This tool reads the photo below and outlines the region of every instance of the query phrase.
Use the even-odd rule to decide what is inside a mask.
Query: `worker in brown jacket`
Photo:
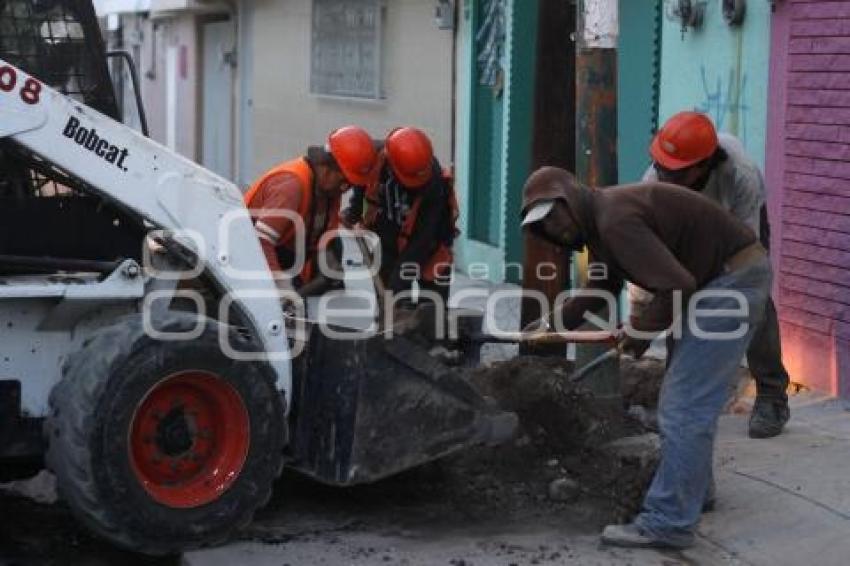
[[[750,229],[713,202],[695,192],[662,183],[650,183],[595,190],[580,185],[569,171],[548,167],[535,172],[524,185],[523,225],[543,238],[567,249],[587,248],[605,277],[589,279],[587,287],[619,294],[625,279],[651,292],[655,296],[639,316],[629,321],[620,349],[638,358],[646,351],[653,336],[670,328],[674,320],[674,300],[682,297],[682,324],[673,325],[677,343],[663,382],[659,410],[659,422],[662,441],[661,460],[638,517],[629,525],[610,525],[603,531],[602,542],[623,546],[650,546],[687,547],[693,543],[694,531],[712,483],[712,458],[717,422],[731,384],[757,324],[763,315],[772,277],[766,252]],[[584,322],[586,312],[600,311],[607,301],[595,297],[577,296],[563,304],[560,314],[565,329],[574,329]]]

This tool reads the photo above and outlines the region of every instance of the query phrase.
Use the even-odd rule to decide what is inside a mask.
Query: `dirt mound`
[[[472,448],[374,484],[342,489],[325,487],[290,475],[282,482],[270,509],[284,508],[301,517],[326,505],[324,513],[339,514],[354,521],[404,523],[436,521],[447,526],[454,524],[482,524],[515,520],[522,522],[537,517],[593,532],[608,522],[630,518],[637,510],[657,461],[657,436],[633,438],[644,430],[622,414],[596,404],[593,396],[586,388],[566,381],[573,368],[565,359],[523,357],[470,371],[468,377],[483,394],[495,400],[503,408],[518,413],[522,430],[516,440],[500,446]],[[246,538],[264,540],[265,535],[252,526]]]
[[[611,414],[593,403],[593,396],[587,389],[567,379],[573,369],[573,364],[563,359],[557,358],[525,356],[491,366],[476,369],[471,376],[472,383],[485,395],[494,399],[502,408],[518,414],[524,431],[538,443],[547,445],[553,452],[565,454],[603,443],[617,435],[621,415]]]
[[[474,370],[469,379],[484,395],[493,399],[502,408],[517,413],[525,433],[537,443],[546,445],[548,449],[558,453],[595,450],[607,443],[620,438],[646,433],[642,424],[628,417],[625,408],[642,400],[649,408],[657,405],[652,396],[656,396],[663,372],[658,374],[655,361],[635,369],[635,362],[621,364],[621,376],[624,391],[622,403],[599,402],[586,386],[587,381],[574,382],[569,379],[574,369],[572,362],[559,358],[526,356]]]
[[[636,360],[623,356],[620,363],[621,379],[621,390],[624,402],[628,406],[634,405],[643,407],[647,409],[656,409],[658,402],[658,398],[665,370],[665,361],[653,358],[646,357]]]
[[[520,357],[513,360],[473,370],[469,378],[483,394],[493,399],[503,408],[518,413],[522,430],[518,439],[505,446],[472,450],[441,462],[443,472],[437,479],[454,503],[474,513],[498,508],[501,512],[514,513],[554,506],[575,506],[577,500],[584,502],[592,501],[599,522],[630,519],[637,511],[659,460],[657,436],[647,435],[640,424],[628,418],[622,410],[600,405],[586,388],[567,379],[573,368],[568,361],[557,358]]]

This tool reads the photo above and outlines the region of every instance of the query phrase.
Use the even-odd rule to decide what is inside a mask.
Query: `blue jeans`
[[[772,275],[769,260],[765,258],[746,267],[715,278],[702,289],[708,291],[736,291],[744,297],[749,308],[746,315],[732,315],[728,312],[705,316],[699,313],[738,309],[742,304],[733,297],[713,296],[702,298],[697,305],[694,329],[690,323],[687,308],[683,317],[682,332],[663,382],[659,405],[659,423],[661,435],[661,461],[635,523],[645,533],[658,541],[674,546],[685,547],[693,543],[694,533],[711,480],[714,444],[717,422],[755,329],[761,320],[770,291]],[[731,332],[745,324],[749,327],[734,339],[707,338],[695,334]]]

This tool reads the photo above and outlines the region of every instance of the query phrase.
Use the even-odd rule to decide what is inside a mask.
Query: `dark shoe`
[[[716,482],[712,479],[705,499],[701,511],[703,513],[709,513],[714,511],[716,507]]]
[[[601,542],[608,545],[621,547],[634,548],[657,548],[670,546],[660,541],[653,539],[642,532],[634,523],[623,525],[609,525],[605,527],[601,536]]]
[[[750,438],[762,439],[774,437],[780,434],[790,417],[790,411],[787,400],[777,399],[761,398],[757,397],[755,401],[749,424],[749,434]]]

